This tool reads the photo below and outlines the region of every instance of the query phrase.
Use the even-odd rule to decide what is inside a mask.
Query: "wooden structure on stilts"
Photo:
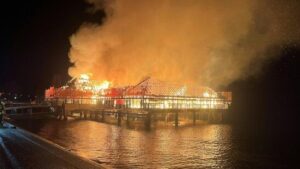
[[[61,112],[63,117],[73,117],[85,119],[93,119],[99,121],[106,122],[113,117],[118,126],[124,123],[128,125],[133,121],[142,121],[146,128],[150,128],[154,122],[161,121],[172,121],[172,124],[176,127],[181,126],[181,118],[191,119],[193,126],[200,120],[206,121],[214,123],[223,121],[223,114],[227,111],[231,104],[231,92],[217,92],[207,87],[202,87],[194,88],[176,84],[167,83],[149,78],[146,79],[134,86],[130,86],[121,88],[111,88],[107,89],[101,94],[88,97],[70,97],[66,96],[60,97],[62,94],[53,95],[50,97],[46,98],[46,100],[57,106],[62,108]]]

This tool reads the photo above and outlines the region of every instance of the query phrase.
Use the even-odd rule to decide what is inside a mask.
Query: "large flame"
[[[91,78],[92,74],[88,73],[83,73],[85,74],[80,74],[80,75],[77,79],[75,83],[76,90],[77,89],[86,91],[90,91],[96,94],[100,94],[103,93],[104,90],[109,88],[111,86],[111,82],[110,82],[107,80],[105,80],[101,82],[91,80]]]
[[[94,87],[95,91],[100,92],[98,91],[102,91],[109,88],[111,84],[109,81],[105,80],[100,84],[98,85],[94,85]]]
[[[87,74],[81,74],[78,80],[80,84],[81,83],[85,83],[89,82],[90,78],[91,77]]]

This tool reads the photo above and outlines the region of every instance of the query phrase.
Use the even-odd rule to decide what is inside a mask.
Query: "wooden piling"
[[[126,115],[126,125],[129,126],[130,124],[130,117],[128,112]]]
[[[63,102],[62,107],[63,119],[66,120],[67,120],[67,116],[65,106],[65,102]]]
[[[178,127],[178,112],[176,112],[175,115],[175,127]]]
[[[222,110],[220,111],[221,115],[221,123],[225,122],[224,121],[224,110]]]
[[[197,112],[193,111],[193,125],[197,124],[196,123],[196,113]]]
[[[94,119],[97,120],[98,118],[98,112],[96,110],[94,114]]]
[[[104,109],[101,113],[102,117],[100,118],[102,118],[101,121],[104,122],[105,122],[105,114]]]
[[[152,120],[155,124],[157,121],[157,115],[158,114],[154,113],[152,115]]]
[[[151,129],[151,114],[152,113],[148,112],[145,119],[145,128],[147,129]]]
[[[207,112],[208,116],[207,114],[207,120],[208,122],[212,122],[212,118],[211,115],[212,117],[211,112],[210,110],[206,110],[209,112]]]
[[[117,116],[118,126],[122,125],[121,124],[121,112],[119,111],[117,112]]]

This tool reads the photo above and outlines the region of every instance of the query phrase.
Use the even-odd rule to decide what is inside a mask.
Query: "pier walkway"
[[[28,169],[26,168],[35,169],[63,169],[61,168],[68,169],[93,169],[104,168],[97,163],[80,157],[79,157],[72,153],[65,150],[59,146],[26,131],[18,128],[13,128],[10,124],[6,123],[4,128],[0,128],[0,169],[8,169],[12,168],[17,169]]]

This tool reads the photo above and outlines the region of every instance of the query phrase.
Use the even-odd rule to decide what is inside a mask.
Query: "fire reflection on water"
[[[231,127],[227,125],[202,125],[191,127],[182,127],[177,129],[169,128],[157,129],[150,131],[126,129],[122,127],[90,121],[70,121],[66,122],[51,120],[40,122],[40,125],[30,126],[35,127],[34,132],[50,140],[83,157],[96,161],[113,168],[172,168],[176,167],[180,168],[184,167],[209,168],[226,168],[229,158],[228,154],[231,147]]]

